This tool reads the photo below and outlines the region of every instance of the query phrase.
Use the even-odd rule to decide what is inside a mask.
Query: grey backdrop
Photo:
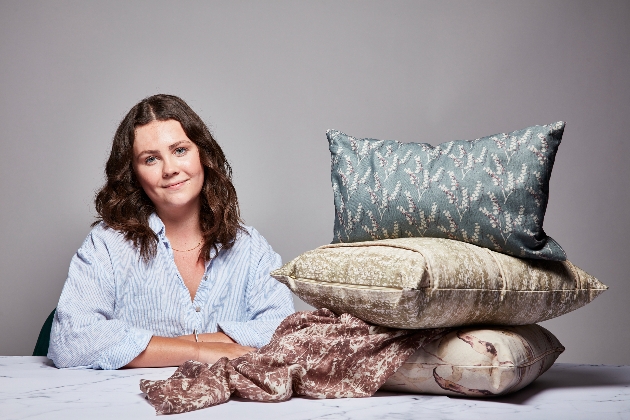
[[[107,1],[0,1],[0,201],[0,355],[30,355],[42,323],[56,304],[72,256],[88,232],[95,215],[92,203],[94,192],[102,183],[104,164],[115,127],[130,107],[143,97],[160,92],[180,95],[208,122],[232,164],[244,219],[261,231],[286,261],[332,239],[333,205],[325,130],[333,127],[355,136],[433,143],[472,138],[563,120],[568,122],[553,173],[545,230],[564,247],[572,261],[610,286],[610,290],[583,309],[544,323],[567,348],[561,362],[630,364],[629,254],[628,249],[630,194],[629,145],[626,126],[630,115],[630,2],[626,1],[312,1],[224,1]]]

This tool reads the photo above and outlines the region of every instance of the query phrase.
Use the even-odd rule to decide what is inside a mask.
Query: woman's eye
[[[180,156],[185,154],[187,150],[185,147],[179,147],[175,149],[175,154]]]
[[[145,164],[152,164],[156,161],[156,157],[154,156],[150,156],[145,159]]]

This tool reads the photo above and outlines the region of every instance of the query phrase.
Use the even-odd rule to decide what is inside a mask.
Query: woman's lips
[[[188,181],[186,180],[167,185],[164,188],[173,190],[181,187]]]

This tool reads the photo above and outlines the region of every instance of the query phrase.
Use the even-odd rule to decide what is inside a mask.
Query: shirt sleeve
[[[248,282],[246,295],[247,303],[247,316],[248,320],[240,322],[232,321],[219,321],[218,325],[221,330],[239,344],[259,348],[269,343],[272,336],[281,321],[289,315],[295,312],[291,292],[287,287],[270,276],[270,272],[282,266],[281,257],[276,253],[262,236],[256,230],[251,229],[250,234],[252,242],[252,261],[253,269]]]
[[[118,319],[113,319],[116,299],[115,280],[110,255],[103,228],[95,228],[71,260],[68,276],[60,297],[52,327],[48,356],[58,368],[83,367],[99,369],[117,369],[129,363],[146,348],[153,334],[151,331],[133,327]]]

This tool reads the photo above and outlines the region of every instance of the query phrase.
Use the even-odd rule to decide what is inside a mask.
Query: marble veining
[[[193,412],[173,416],[177,418],[214,418],[270,420],[299,420],[322,419],[330,420],[361,419],[488,419],[497,418],[520,419],[630,419],[630,366],[556,364],[531,385],[516,393],[499,398],[481,399],[379,392],[371,398],[318,400],[297,398],[281,403],[261,403],[234,399],[225,404]],[[139,390],[139,379],[164,379],[171,375],[175,368],[105,371],[77,369],[57,370],[46,357],[0,357],[0,419],[70,419],[79,418],[102,419],[134,419],[155,418],[155,413]]]

